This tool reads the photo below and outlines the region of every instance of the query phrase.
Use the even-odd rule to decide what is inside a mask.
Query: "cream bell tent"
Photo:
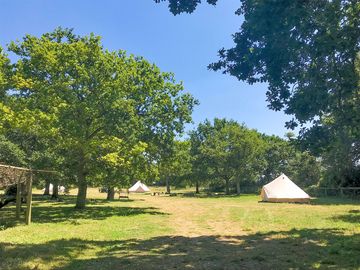
[[[137,181],[130,189],[129,187],[129,192],[133,192],[140,193],[148,192],[151,190],[144,184],[140,182],[142,181]]]
[[[264,185],[261,191],[261,195],[262,201],[275,202],[310,202],[310,196],[294,183],[284,174],[282,174],[271,182],[266,185]]]

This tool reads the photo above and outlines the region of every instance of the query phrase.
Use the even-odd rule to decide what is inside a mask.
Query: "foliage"
[[[213,70],[220,70],[250,84],[261,82],[268,83],[267,99],[270,108],[277,111],[282,110],[294,118],[285,124],[289,128],[301,127],[300,137],[304,148],[317,155],[323,155],[335,184],[345,185],[356,182],[359,186],[358,165],[350,165],[352,161],[359,162],[360,121],[359,68],[358,56],[360,49],[360,1],[345,0],[331,1],[327,0],[315,1],[267,1],[241,0],[241,6],[235,13],[244,18],[239,31],[233,35],[234,47],[229,49],[220,49],[219,54],[220,60],[208,66]],[[201,1],[176,1],[168,0],[170,10],[174,15],[184,12],[192,13]],[[212,5],[218,1],[206,1]],[[330,168],[341,168],[335,170]]]
[[[229,192],[229,182],[233,181],[239,184],[241,181],[248,180],[254,181],[258,179],[261,173],[263,165],[262,155],[264,150],[264,144],[258,132],[254,130],[250,130],[234,121],[228,121],[224,119],[214,119],[214,122],[206,121],[198,126],[197,130],[191,133],[192,151],[195,155],[193,158],[193,169],[195,179],[205,177],[210,180],[216,180],[225,181],[227,195]]]
[[[250,129],[233,121],[229,121],[224,119],[214,119],[213,123],[209,121],[199,124],[196,130],[193,130],[190,134],[191,150],[191,183],[196,186],[209,184],[216,187],[222,187],[225,181],[226,193],[230,193],[229,188],[235,185],[238,193],[240,193],[240,183],[247,185],[260,186],[271,181],[282,173],[286,174],[298,184],[303,187],[318,184],[322,174],[320,161],[318,160],[308,152],[300,151],[289,133],[290,140],[285,140],[275,136],[269,136]]]
[[[171,148],[165,159],[161,160],[159,164],[159,173],[160,179],[165,181],[167,188],[167,192],[170,193],[170,185],[178,186],[189,182],[192,176],[191,173],[191,163],[190,146],[190,142],[186,140],[184,141],[174,140]]]
[[[0,164],[3,164],[17,166],[26,166],[27,162],[26,161],[26,156],[24,152],[18,145],[13,143],[5,138],[4,136],[0,135]]]
[[[170,12],[171,12],[175,15],[177,15],[181,13],[192,13],[196,9],[199,4],[201,4],[201,0],[154,0],[157,3],[168,1],[169,3],[168,7],[169,7]],[[208,4],[214,5],[216,4],[218,0],[206,0]]]
[[[71,29],[58,28],[54,32],[45,34],[38,38],[27,34],[21,42],[12,42],[8,48],[20,58],[15,65],[16,70],[14,75],[16,99],[14,107],[19,115],[31,115],[35,120],[33,125],[27,125],[43,133],[47,132],[48,136],[56,138],[59,151],[64,153],[64,161],[68,166],[70,176],[74,174],[79,190],[77,206],[82,209],[85,205],[86,190],[88,183],[87,175],[96,175],[97,162],[102,159],[97,155],[104,142],[112,138],[123,140],[133,145],[161,138],[182,132],[184,123],[191,121],[191,113],[196,101],[188,94],[181,94],[184,86],[176,83],[172,73],[162,73],[159,68],[140,57],[129,56],[123,51],[109,52],[102,47],[100,37],[92,35],[82,37],[75,35]],[[43,119],[37,116],[44,115]]]

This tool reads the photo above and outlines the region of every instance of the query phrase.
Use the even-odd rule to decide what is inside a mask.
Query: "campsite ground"
[[[29,226],[14,223],[14,207],[7,207],[0,210],[0,269],[181,269],[307,269],[311,268],[330,269],[360,269],[360,201],[331,198],[314,200],[311,205],[259,203],[256,195],[243,195],[239,197],[207,197],[131,195],[129,200],[109,202],[104,200],[105,195],[97,193],[97,189],[91,189],[89,195],[90,199],[87,210],[77,211],[73,208],[74,196],[66,196],[62,202],[49,201],[40,196],[34,196],[33,223]]]

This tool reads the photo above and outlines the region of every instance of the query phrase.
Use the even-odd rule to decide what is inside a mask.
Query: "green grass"
[[[39,196],[34,196],[33,223],[29,226],[16,222],[14,207],[7,207],[0,210],[0,269],[98,269],[272,269],[360,269],[360,201],[332,198],[315,200],[310,205],[290,204],[258,203],[259,196],[245,195],[238,197],[193,197],[179,196],[173,197],[141,195],[132,195],[129,201],[106,202],[97,194],[90,194],[97,198],[90,201],[86,210],[78,211],[73,208],[74,197],[68,196],[61,202],[48,201]]]

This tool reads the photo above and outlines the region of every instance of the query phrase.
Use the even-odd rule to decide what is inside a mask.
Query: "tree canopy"
[[[79,188],[77,207],[82,209],[85,205],[86,191],[90,175],[94,175],[93,168],[97,168],[96,163],[111,155],[113,150],[119,155],[117,147],[125,142],[134,145],[140,142],[152,142],[156,139],[183,132],[184,123],[190,122],[192,110],[197,102],[190,94],[182,93],[183,86],[175,82],[173,74],[161,72],[158,67],[150,63],[141,57],[129,56],[123,51],[108,51],[103,48],[100,37],[91,34],[87,36],[78,36],[70,29],[57,28],[54,32],[44,34],[40,37],[26,35],[22,41],[10,43],[9,50],[16,54],[18,59],[14,66],[14,87],[12,96],[16,101],[15,114],[35,119],[33,127],[41,133],[56,138],[59,151],[66,153],[65,160],[71,174],[75,175],[76,183]],[[109,152],[99,156],[99,148],[109,139],[113,145],[112,149],[108,148]]]
[[[299,136],[305,148],[318,155],[338,156],[337,161],[332,158],[333,165],[341,168],[338,179],[354,170],[359,170],[352,161],[358,161],[360,134],[360,106],[358,58],[360,50],[360,1],[349,0],[273,1],[241,0],[239,9],[235,13],[243,18],[239,31],[233,34],[234,47],[227,49],[223,48],[219,50],[219,60],[209,65],[209,69],[226,73],[250,84],[264,82],[268,84],[267,99],[269,108],[277,111],[282,110],[287,114],[292,115],[293,119],[285,124],[289,128],[301,127]],[[206,2],[213,5],[218,1],[176,1],[168,0],[170,11],[175,15],[185,12],[192,13],[201,2]]]

